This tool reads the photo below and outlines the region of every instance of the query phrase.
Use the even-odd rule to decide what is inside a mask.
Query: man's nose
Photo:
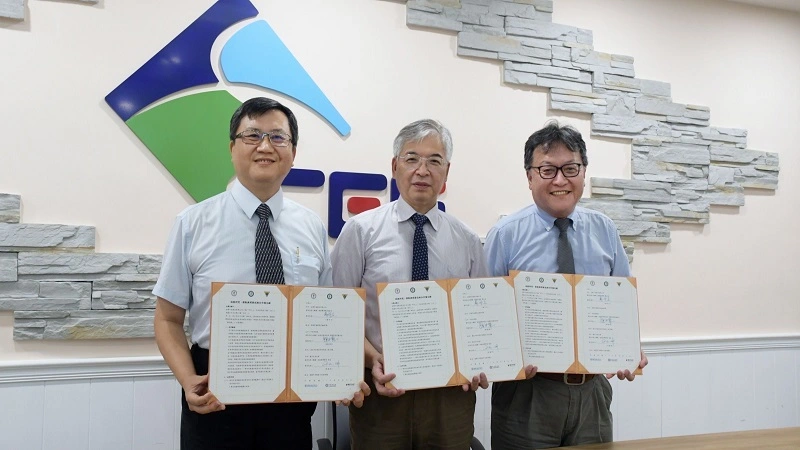
[[[256,149],[259,151],[269,151],[273,150],[273,148],[269,139],[265,138],[257,145]]]
[[[558,169],[555,176],[552,181],[553,183],[562,184],[566,183],[568,181],[567,177],[565,177],[561,169]]]

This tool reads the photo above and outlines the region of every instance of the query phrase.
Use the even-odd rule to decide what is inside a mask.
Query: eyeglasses
[[[291,142],[291,136],[285,133],[279,132],[262,132],[255,130],[246,130],[235,135],[234,139],[241,138],[243,143],[251,145],[259,145],[266,138],[268,138],[270,143],[273,147],[287,147]]]
[[[418,155],[414,153],[409,153],[405,155],[396,157],[400,160],[410,169],[416,169],[420,167],[423,161],[428,169],[442,169],[446,164],[445,159],[437,155],[426,157]]]
[[[583,164],[577,163],[568,163],[561,166],[545,165],[534,167],[528,167],[528,169],[535,169],[542,179],[554,179],[560,170],[565,178],[572,178],[579,175]]]

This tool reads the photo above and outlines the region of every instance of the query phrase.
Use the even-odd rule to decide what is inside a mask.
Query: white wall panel
[[[90,417],[89,413],[90,405],[89,399],[91,384],[85,380],[67,380],[65,381],[49,381],[44,384],[44,401],[42,437],[43,441],[42,449],[49,450],[87,449],[89,445],[89,425]]]
[[[90,426],[89,433],[89,450],[132,450],[133,436],[134,408],[133,395],[134,383],[133,378],[121,378],[117,379],[100,379],[91,380],[90,394],[89,399],[90,403],[89,414]]]
[[[755,429],[774,428],[778,426],[777,415],[777,402],[778,390],[775,382],[776,378],[775,367],[776,351],[765,351],[756,353],[753,357],[753,377],[754,405],[753,409],[754,415],[754,420],[753,424]],[[797,353],[790,350],[789,353]]]
[[[175,446],[175,434],[177,429],[175,425],[175,419],[177,412],[180,408],[180,387],[174,378],[156,378],[135,380],[133,386],[133,450],[172,450]]]
[[[740,430],[800,426],[800,335],[783,338],[714,339],[644,345],[651,361],[644,373],[633,382],[613,380],[615,440],[623,440]],[[0,365],[0,405],[14,406],[0,408],[0,449],[29,450],[49,449],[70,450],[94,449],[179,450],[180,388],[164,364],[146,358],[138,363],[132,359],[113,361],[96,360],[20,365]],[[475,436],[488,448],[490,443],[491,389],[477,392]],[[313,419],[315,449],[318,439],[332,436],[329,404],[320,404]]]
[[[25,382],[17,384],[0,384],[0,449],[29,450],[39,450],[42,445],[42,431],[44,400],[44,382]]]
[[[661,400],[663,355],[653,355],[648,357],[649,363],[644,370],[644,375],[638,377],[632,382],[611,379],[614,392],[612,411],[614,415],[614,440],[625,440],[638,439],[656,436],[661,436],[661,416],[662,400]]]
[[[783,427],[796,426],[800,420],[800,413],[798,408],[800,407],[800,368],[798,368],[798,359],[800,359],[800,352],[796,351],[779,350],[774,352],[775,356],[775,378],[766,382],[772,381],[775,385],[777,390],[776,395],[776,401],[777,427]]]

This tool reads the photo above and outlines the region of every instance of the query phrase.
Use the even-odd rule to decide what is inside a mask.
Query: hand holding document
[[[410,390],[464,384],[480,373],[485,373],[490,382],[525,378],[525,365],[537,366],[539,372],[592,373],[611,373],[621,369],[638,370],[640,347],[636,280],[632,278],[553,274],[515,271],[508,277],[445,280],[378,284],[378,297],[383,339],[385,371],[398,375],[391,383],[392,387]]]
[[[220,401],[227,404],[340,400],[352,398],[355,392],[359,391],[363,376],[365,294],[363,289],[357,289],[224,283],[212,283],[211,324],[211,342],[209,366],[209,388]]]

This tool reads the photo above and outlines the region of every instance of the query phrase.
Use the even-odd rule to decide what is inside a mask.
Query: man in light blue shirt
[[[257,282],[255,241],[260,218],[256,211],[265,203],[269,212],[265,216],[280,255],[281,268],[287,285],[330,285],[332,281],[327,235],[321,219],[310,210],[284,197],[280,186],[293,165],[298,139],[298,128],[295,116],[290,109],[271,99],[257,98],[246,101],[232,116],[230,126],[230,151],[236,178],[230,190],[187,208],[179,214],[168,239],[159,278],[153,292],[158,297],[154,323],[156,341],[164,358],[182,387],[181,449],[256,449],[267,448],[312,449],[310,420],[317,403],[222,405],[208,389],[208,351],[210,343],[210,290],[212,281],[250,283]],[[183,326],[187,310],[191,335],[191,350],[187,344]],[[364,395],[370,392],[355,392],[353,403],[360,406]]]
[[[556,122],[550,122],[546,127],[531,135],[525,145],[524,164],[534,204],[502,219],[489,231],[484,248],[490,273],[494,276],[505,276],[512,270],[558,273],[557,251],[560,231],[555,225],[556,219],[567,219],[565,226],[574,261],[574,271],[578,274],[612,276],[630,276],[630,267],[615,225],[608,217],[600,213],[577,206],[585,187],[585,170],[588,163],[585,144],[579,132],[570,126],[561,126]],[[545,448],[613,441],[613,426],[610,409],[612,393],[610,384],[605,376],[536,373],[536,367],[528,367],[525,374],[534,375],[527,380],[494,383],[492,394],[492,446],[493,450]],[[629,370],[621,370],[616,373],[619,379],[633,380],[634,376]],[[647,359],[642,353],[641,368],[647,364]]]

